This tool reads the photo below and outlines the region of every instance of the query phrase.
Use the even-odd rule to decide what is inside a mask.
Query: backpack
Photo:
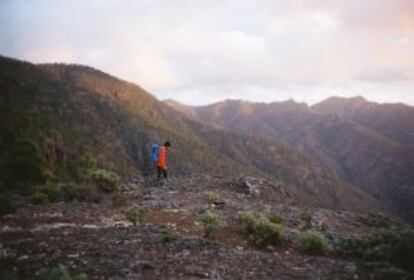
[[[157,160],[160,147],[159,144],[155,143],[153,145],[152,143],[151,150],[151,154],[150,159],[151,157],[151,162],[156,163]]]

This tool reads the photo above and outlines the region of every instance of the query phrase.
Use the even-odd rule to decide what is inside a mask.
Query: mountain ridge
[[[314,203],[331,207],[360,208],[378,208],[377,203],[372,199],[347,183],[342,181],[333,173],[299,152],[292,149],[281,143],[238,133],[227,129],[222,129],[195,121],[165,105],[140,87],[88,67],[57,64],[35,65],[2,58],[0,62],[0,81],[3,116],[11,119],[7,126],[1,126],[2,135],[8,135],[12,140],[18,137],[30,137],[39,145],[45,154],[62,154],[66,160],[62,163],[54,162],[52,157],[48,158],[49,165],[53,172],[68,177],[73,176],[83,155],[90,153],[109,168],[125,174],[153,174],[153,168],[149,161],[148,144],[155,139],[170,139],[174,147],[171,151],[170,164],[175,174],[180,175],[199,173],[208,173],[222,175],[249,173],[268,176],[286,183]],[[7,142],[0,139],[0,144],[7,147]],[[66,174],[68,169],[73,170],[72,175]],[[24,118],[23,122],[16,121]]]
[[[205,106],[192,107],[193,113],[192,117],[208,123],[241,131],[253,135],[259,135],[267,139],[276,139],[310,156],[350,183],[359,187],[378,199],[393,211],[410,219],[414,218],[409,206],[414,197],[409,194],[414,185],[414,177],[411,171],[414,167],[414,152],[410,144],[410,139],[403,131],[413,131],[414,107],[397,104],[381,104],[370,102],[361,97],[347,98],[333,97],[322,103],[311,106],[293,101],[265,103],[257,103],[237,101],[223,102]],[[249,106],[247,116],[243,111],[243,106]],[[364,118],[359,116],[370,113],[374,116]],[[400,107],[405,110],[400,112]],[[390,110],[393,114],[389,115]]]

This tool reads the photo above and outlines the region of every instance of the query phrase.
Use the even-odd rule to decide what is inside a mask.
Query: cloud
[[[403,81],[411,81],[414,79],[411,75],[414,71],[414,66],[411,70],[409,69],[397,68],[367,69],[363,72],[356,77],[365,81],[371,82],[378,83],[390,82],[388,83]]]
[[[141,85],[160,98],[174,98],[194,104],[201,104],[228,98],[238,98],[262,101],[284,100],[291,98],[312,103],[330,95],[363,95],[371,99],[381,101],[401,101],[413,104],[412,92],[414,81],[414,0],[368,0],[364,1],[348,0],[258,0],[226,0],[218,1],[196,0],[142,0],[138,1],[128,0],[53,1],[49,0],[2,0],[0,4],[0,54],[38,62],[70,62],[87,64]]]

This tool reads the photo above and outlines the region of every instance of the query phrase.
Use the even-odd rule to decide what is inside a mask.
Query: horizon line
[[[0,58],[3,58],[13,60],[24,63],[27,63],[38,66],[45,65],[59,65],[77,67],[83,67],[91,69],[95,71],[103,73],[117,79],[134,85],[139,87],[162,103],[170,100],[178,103],[184,106],[193,107],[202,107],[209,106],[226,102],[242,102],[258,104],[268,104],[292,102],[299,104],[303,104],[310,107],[323,102],[329,99],[335,98],[339,98],[347,100],[360,98],[369,103],[374,103],[380,105],[404,105],[410,107],[414,107],[414,104],[402,101],[388,102],[382,102],[370,99],[361,94],[357,94],[350,96],[344,96],[340,94],[332,94],[325,98],[321,98],[318,102],[309,102],[302,100],[296,99],[292,96],[285,98],[287,99],[267,101],[251,100],[244,98],[228,98],[220,99],[216,101],[209,102],[202,104],[193,104],[186,102],[181,101],[171,97],[165,98],[160,98],[157,94],[152,91],[147,89],[143,86],[138,83],[124,78],[93,66],[86,64],[79,63],[73,62],[44,62],[38,63],[23,59],[8,56],[0,53]]]

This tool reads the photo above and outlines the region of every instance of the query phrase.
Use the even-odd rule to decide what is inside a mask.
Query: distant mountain
[[[328,168],[304,154],[275,139],[243,133],[232,129],[220,128],[198,121],[188,112],[178,111],[159,101],[140,87],[86,66],[57,64],[37,65],[0,57],[0,117],[3,121],[0,125],[0,163],[6,164],[7,153],[18,139],[29,139],[39,146],[47,161],[48,168],[58,177],[69,179],[77,174],[82,158],[88,153],[96,157],[101,165],[126,175],[137,174],[153,174],[153,167],[149,160],[148,145],[155,140],[162,141],[169,139],[173,146],[170,152],[169,165],[172,175],[188,175],[200,173],[219,175],[255,174],[271,178],[284,186],[292,188],[305,199],[315,204],[336,208],[359,209],[378,209],[377,204],[373,199],[339,177]],[[3,188],[11,187],[3,182]]]
[[[332,97],[311,107],[320,112],[338,115],[346,120],[350,120],[368,127],[401,144],[409,147],[414,148],[414,108],[404,104],[380,104],[368,101],[361,97],[349,98]]]
[[[378,199],[385,207],[409,220],[414,223],[414,213],[411,206],[414,201],[414,152],[411,145],[410,137],[414,121],[413,114],[414,108],[405,105],[395,104],[381,104],[371,103],[361,98],[331,98],[312,107],[291,100],[284,102],[277,102],[268,104],[247,102],[238,100],[231,100],[200,107],[192,107],[183,111],[183,105],[171,104],[182,112],[188,111],[192,112],[191,117],[198,120],[259,137],[263,137],[271,141],[280,141],[301,152],[306,154],[351,184],[356,185],[362,190]]]

